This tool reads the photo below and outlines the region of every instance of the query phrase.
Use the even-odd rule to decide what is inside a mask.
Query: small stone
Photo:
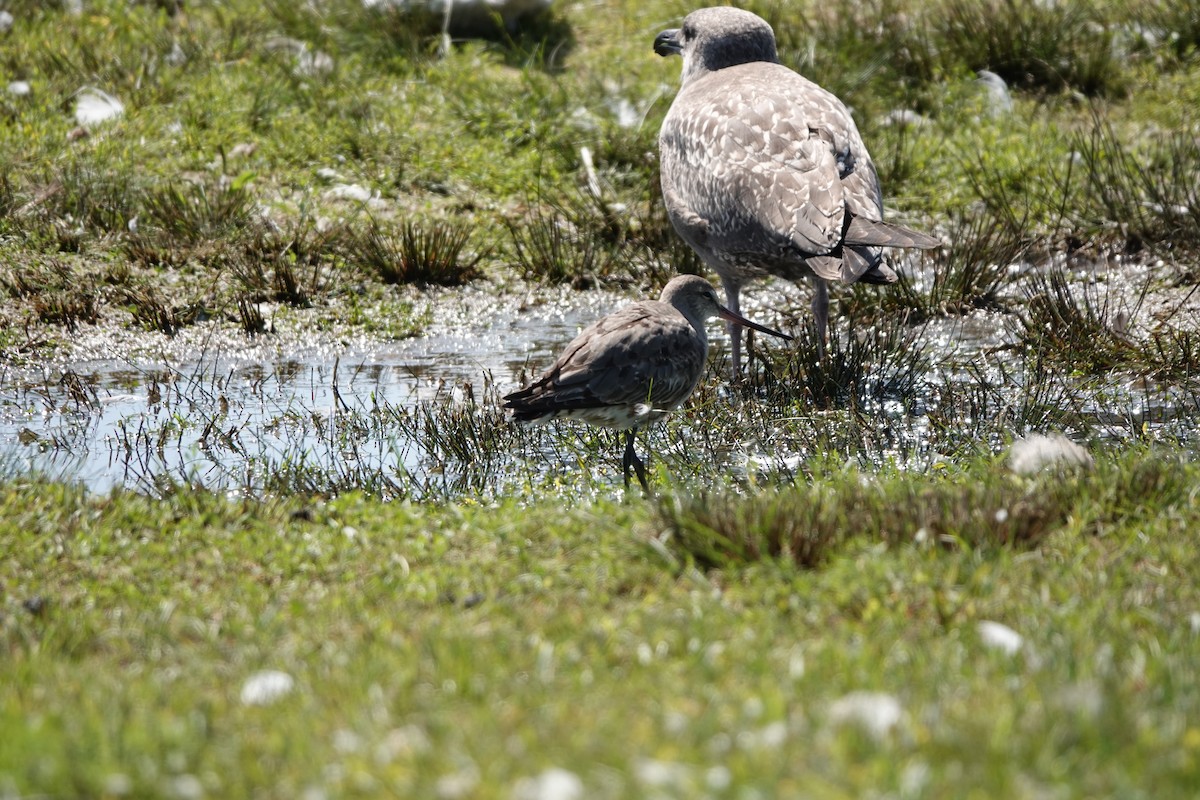
[[[829,720],[835,724],[856,724],[875,739],[882,739],[900,722],[902,715],[902,706],[894,696],[881,692],[855,691],[842,697],[832,703],[829,710]]]
[[[98,89],[89,88],[81,91],[77,96],[74,117],[80,126],[93,125],[112,120],[122,115],[125,109],[124,104],[118,99]]]
[[[182,774],[174,777],[168,782],[168,794],[180,800],[200,800],[205,795],[203,784],[194,774]]]
[[[1023,637],[1013,629],[1001,623],[990,621],[980,621],[976,627],[981,641],[987,647],[999,650],[1008,655],[1012,655],[1019,651],[1023,643]]]
[[[323,194],[328,199],[343,199],[361,202],[369,201],[372,197],[371,190],[356,184],[336,184]]]
[[[585,796],[583,782],[575,773],[554,766],[535,777],[521,778],[515,785],[512,796],[514,800],[580,800]]]
[[[984,91],[988,114],[993,117],[1004,116],[1012,111],[1013,103],[1007,84],[1001,76],[989,70],[978,70],[977,75],[977,82]]]
[[[1033,475],[1049,467],[1080,467],[1086,469],[1093,467],[1093,459],[1086,449],[1061,435],[1048,435],[1035,434],[1015,441],[1010,449],[1009,463],[1012,471],[1020,475]]]
[[[240,696],[242,704],[249,705],[269,705],[279,700],[291,692],[294,687],[294,679],[287,673],[276,670],[265,670],[252,674],[243,685]]]

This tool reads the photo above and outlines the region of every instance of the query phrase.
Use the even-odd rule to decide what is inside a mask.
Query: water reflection
[[[164,360],[138,355],[35,369],[5,368],[0,375],[0,469],[9,474],[36,473],[82,483],[98,493],[122,486],[152,493],[179,482],[234,492],[298,490],[341,491],[357,487],[386,496],[427,497],[497,494],[546,479],[569,483],[590,464],[619,483],[619,469],[602,434],[567,427],[528,434],[507,423],[497,398],[540,370],[586,323],[627,299],[592,293],[570,302],[453,307],[422,337],[397,342],[295,342],[283,347],[233,347]],[[928,354],[928,372],[904,376],[905,392],[862,393],[850,406],[829,411],[745,400],[723,382],[724,368],[712,369],[707,399],[700,391],[695,412],[677,414],[666,427],[653,430],[650,449],[676,474],[701,479],[715,475],[801,477],[805,460],[838,452],[877,464],[892,462],[923,470],[954,449],[1003,446],[1005,438],[1032,430],[1059,430],[1079,438],[1159,438],[1199,450],[1200,387],[1195,380],[1168,386],[1117,376],[1099,379],[1041,372],[995,344],[1006,336],[1002,317],[980,313],[965,318],[935,319],[913,334],[912,345]],[[774,322],[772,293],[759,292],[745,310]],[[725,333],[713,326],[714,359],[721,359]]]

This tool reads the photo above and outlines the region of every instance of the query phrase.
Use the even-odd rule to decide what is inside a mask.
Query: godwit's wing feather
[[[670,306],[656,301],[634,303],[601,319],[580,333],[541,378],[527,388],[504,398],[518,421],[533,421],[561,416],[574,416],[598,424],[623,427],[633,424],[639,407],[644,407],[643,416],[653,410],[668,410],[681,404],[691,392],[703,371],[706,345],[691,325]]]

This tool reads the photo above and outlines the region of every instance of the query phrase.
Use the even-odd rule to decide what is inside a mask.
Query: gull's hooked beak
[[[669,29],[661,32],[656,36],[654,43],[654,49],[655,53],[663,57],[680,54],[682,50],[682,44],[679,39],[679,29]]]
[[[757,331],[787,340],[793,340],[794,337],[777,331],[749,320],[729,310],[722,306],[717,305],[717,314],[722,319],[737,325],[750,328]]]

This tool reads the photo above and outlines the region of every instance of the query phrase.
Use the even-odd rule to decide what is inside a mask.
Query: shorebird
[[[896,273],[883,262],[881,247],[934,248],[941,243],[928,235],[883,222],[882,195],[876,170],[848,109],[835,95],[779,63],[772,26],[751,12],[728,7],[698,9],[685,17],[681,28],[659,32],[653,45],[657,55],[682,55],[681,86],[661,126],[659,141],[662,191],[668,214],[678,234],[722,280],[728,309],[738,314],[740,287],[749,280],[773,274],[794,281],[811,277],[815,288],[812,307],[822,357],[828,329],[828,280],[885,284],[896,281]],[[735,377],[740,369],[739,331],[730,329]]]
[[[637,430],[668,415],[690,396],[702,376],[709,346],[704,323],[715,315],[734,325],[747,327],[788,340],[792,337],[750,321],[720,305],[714,287],[700,276],[684,275],[673,278],[664,288],[659,299],[634,302],[596,321],[572,340],[550,368],[536,382],[503,398],[517,422],[536,424],[563,417],[581,420],[592,425],[627,431],[623,467],[626,488],[630,483],[630,469],[634,470],[643,489],[649,492],[644,464],[633,449]]]

